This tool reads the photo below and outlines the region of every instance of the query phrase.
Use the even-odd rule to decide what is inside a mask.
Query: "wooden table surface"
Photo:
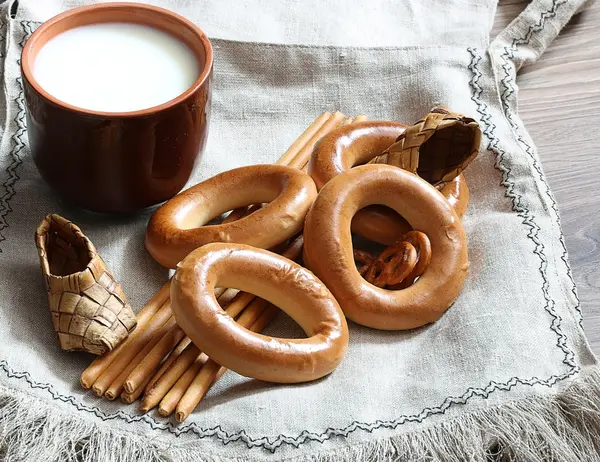
[[[570,22],[537,62],[521,69],[517,81],[519,88],[519,113],[538,148],[547,177],[558,204],[567,247],[584,317],[584,327],[595,354],[600,356],[600,190],[595,186],[600,180],[600,1],[588,6]],[[500,0],[492,37],[516,16],[528,2],[520,0]]]

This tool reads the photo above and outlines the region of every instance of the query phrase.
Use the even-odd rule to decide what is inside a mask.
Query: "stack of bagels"
[[[223,172],[180,193],[157,210],[148,223],[145,248],[159,264],[176,270],[170,287],[171,307],[178,325],[199,349],[220,365],[249,377],[275,382],[291,383],[315,380],[332,372],[344,357],[350,339],[346,319],[371,328],[389,330],[412,329],[438,320],[457,298],[467,274],[468,260],[466,237],[461,221],[469,200],[469,190],[461,172],[478,153],[480,138],[479,128],[474,120],[437,108],[411,127],[396,122],[366,121],[343,125],[321,138],[312,152],[307,171],[284,165],[254,165]],[[259,296],[289,314],[307,334],[307,339],[272,338],[242,327],[221,308],[215,296],[215,288],[235,288]],[[361,276],[355,260],[353,238],[356,234],[380,249],[402,243],[402,271],[412,276],[390,287],[374,285]],[[302,232],[304,241],[301,264],[275,253]],[[239,207],[247,211],[239,220],[207,225],[214,218]],[[408,234],[423,236],[419,242]]]

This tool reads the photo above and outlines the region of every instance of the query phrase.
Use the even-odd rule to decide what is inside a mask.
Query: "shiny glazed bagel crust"
[[[308,172],[315,182],[319,190],[332,178],[358,165],[366,163],[390,147],[408,126],[400,123],[385,121],[366,121],[343,126],[333,131],[321,139],[315,147],[308,165]],[[357,212],[351,224],[353,232],[376,242],[386,245],[392,245],[401,235],[410,230],[410,226],[404,219],[385,207],[372,206]],[[461,173],[457,178],[444,186],[441,191],[455,209],[459,217],[463,216],[466,211],[469,199],[469,191],[464,177]]]
[[[452,304],[461,290],[468,268],[468,258],[465,232],[455,211],[440,192],[424,180],[409,172],[395,167],[383,165],[368,165],[354,168],[335,177],[323,187],[306,218],[304,233],[304,262],[327,286],[335,296],[347,317],[360,324],[378,329],[389,330],[411,329],[436,321]],[[396,291],[381,289],[369,283],[360,276],[354,262],[351,236],[350,221],[359,209],[372,204],[380,204],[391,208],[407,219],[413,228],[426,234],[431,242],[431,260],[423,275],[410,287]]]
[[[313,180],[305,173],[295,168],[276,165],[256,165],[223,172],[179,194],[160,207],[150,219],[146,233],[146,248],[156,261],[166,267],[173,268],[194,249],[212,242],[228,242],[248,244],[261,248],[270,248],[293,236],[302,229],[304,218],[317,193]],[[255,203],[269,203],[250,215],[229,223],[205,226],[208,221],[229,210]]]
[[[198,348],[218,363],[243,375],[271,382],[292,383],[315,380],[332,372],[342,359],[348,347],[348,330],[345,318],[337,302],[325,285],[306,269],[288,259],[268,251],[245,245],[214,243],[195,250],[179,263],[171,287],[172,309],[177,322]],[[214,295],[214,287],[231,287],[256,294],[282,309],[300,325],[310,338],[301,339],[275,338],[252,332],[242,327],[221,308]]]
[[[329,180],[343,172],[348,170],[357,165],[366,163],[375,157],[381,154],[394,143],[399,136],[403,134],[407,126],[401,123],[386,121],[364,121],[342,126],[322,138],[315,146],[308,165],[308,173],[314,180],[319,191]]]

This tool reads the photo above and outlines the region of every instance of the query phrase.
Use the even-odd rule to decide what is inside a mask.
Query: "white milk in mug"
[[[61,33],[48,41],[40,50],[34,62],[33,73],[40,86],[48,93],[65,103],[87,110],[106,112],[125,112],[141,110],[160,105],[174,99],[189,89],[201,73],[200,66],[192,50],[183,42],[163,31],[149,26],[130,23],[99,23],[74,28]]]

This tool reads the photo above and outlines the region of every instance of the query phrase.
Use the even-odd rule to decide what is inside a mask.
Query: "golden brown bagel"
[[[459,218],[462,218],[466,212],[470,198],[470,192],[464,175],[461,173],[453,180],[445,184],[440,190],[440,191],[455,210]]]
[[[179,263],[171,287],[171,306],[177,322],[198,348],[218,363],[243,375],[267,381],[283,383],[294,383],[315,380],[332,372],[342,359],[348,347],[348,330],[345,318],[337,302],[324,284],[309,271],[292,261],[271,252],[244,245],[216,243],[204,246],[194,251]],[[309,338],[299,339],[274,338],[256,333],[242,327],[223,311],[215,297],[214,290],[216,286],[236,288],[254,293],[282,309],[302,327]]]
[[[333,131],[321,139],[313,151],[308,167],[308,172],[316,183],[318,191],[333,177],[358,165],[365,164],[388,148],[405,130],[407,126],[401,123],[385,121],[366,121],[343,126]],[[401,235],[410,230],[408,223],[390,209],[380,206],[373,206],[358,212],[352,222],[352,231],[373,241],[386,245],[392,245]],[[469,191],[465,180],[462,174],[454,180],[445,185],[440,191],[456,209],[459,217],[463,216],[466,210],[469,198]]]
[[[406,130],[407,126],[401,123],[386,121],[365,121],[342,126],[334,130],[322,138],[315,147],[308,164],[308,173],[314,180],[319,191],[329,180],[341,173],[361,164],[365,164],[388,148]]]
[[[354,168],[330,180],[320,192],[306,218],[304,233],[304,262],[327,286],[335,296],[347,317],[360,324],[378,329],[389,330],[411,329],[433,322],[440,318],[457,297],[462,287],[468,267],[468,259],[465,233],[455,211],[439,191],[417,176],[399,168],[383,165],[368,165]],[[381,204],[391,208],[407,219],[413,228],[427,234],[431,244],[431,260],[423,275],[412,285],[406,289],[394,291],[381,289],[369,283],[360,276],[354,262],[351,238],[350,221],[358,210],[371,204]]]
[[[304,218],[317,193],[314,183],[308,175],[297,169],[278,165],[256,165],[227,171],[198,184],[177,195],[158,209],[149,221],[146,233],[146,248],[155,260],[164,266],[172,268],[194,249],[212,242],[230,242],[247,244],[262,248],[270,248],[293,236],[302,229]],[[236,221],[224,224],[205,226],[208,221],[229,210],[255,203],[269,203],[253,213]]]

